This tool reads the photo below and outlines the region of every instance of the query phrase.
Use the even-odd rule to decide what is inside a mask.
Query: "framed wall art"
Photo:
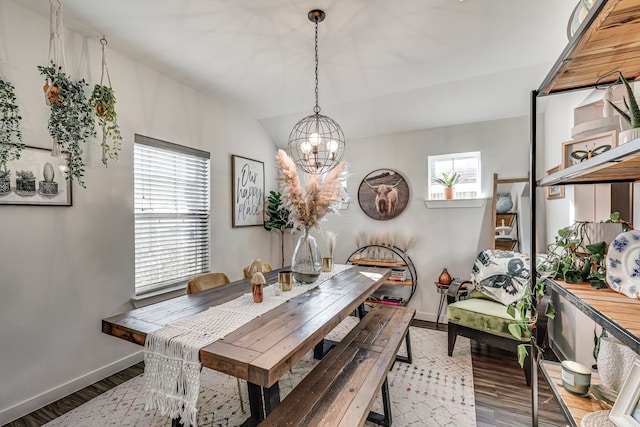
[[[564,169],[581,162],[617,146],[618,140],[618,132],[614,130],[573,140],[563,143],[562,161],[561,168]]]
[[[546,196],[547,200],[557,199],[561,199],[565,197],[565,189],[564,185],[554,185],[546,187]],[[560,165],[557,166],[546,171],[546,177],[560,170]]]
[[[358,201],[361,208],[365,214],[374,219],[379,220],[388,220],[396,217],[403,212],[409,202],[410,192],[408,184],[404,177],[397,171],[390,169],[377,169],[365,176],[360,185],[358,191]]]
[[[640,427],[640,360],[636,359],[630,372],[622,387],[609,416],[610,420],[618,427]]]
[[[57,157],[51,156],[51,150],[37,147],[26,146],[22,152],[20,158],[7,163],[6,168],[11,172],[6,176],[0,177],[0,204],[5,205],[61,206],[72,206],[72,190],[71,181],[67,180],[64,171],[67,167],[68,155],[62,154]]]
[[[239,156],[232,155],[232,227],[255,226],[264,225],[264,163],[260,161],[254,160]]]

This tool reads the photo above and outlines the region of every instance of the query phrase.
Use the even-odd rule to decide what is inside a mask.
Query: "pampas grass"
[[[301,186],[295,164],[283,149],[279,149],[276,155],[276,159],[280,166],[282,174],[282,192],[285,205],[291,212],[291,218],[295,225],[309,228],[317,225],[329,212],[337,212],[339,201],[347,197],[345,189],[342,183],[348,178],[348,166],[346,162],[341,162],[334,168],[324,175],[314,174],[306,174],[305,179],[305,187],[304,192]]]

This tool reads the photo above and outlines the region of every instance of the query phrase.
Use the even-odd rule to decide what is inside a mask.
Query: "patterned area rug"
[[[453,357],[447,357],[447,336],[445,332],[412,327],[410,330],[414,364],[396,363],[388,376],[394,426],[465,427],[476,427],[472,369],[469,339],[458,337]],[[144,411],[144,380],[142,375],[122,384],[49,423],[46,427],[89,427],[112,426],[139,427],[163,427],[171,425],[171,421],[153,411]],[[202,427],[239,426],[248,416],[248,401],[246,386],[243,382],[242,390],[246,413],[241,412],[238,395],[236,378],[204,368],[201,377],[201,388],[198,404],[198,425]],[[280,381],[281,398],[285,397],[293,388],[317,363],[310,352]],[[348,318],[331,333],[327,338],[338,340],[347,333],[356,322],[355,318]],[[382,413],[381,398],[377,399],[373,409]],[[406,354],[403,343],[399,354]],[[368,421],[366,426],[376,426]]]

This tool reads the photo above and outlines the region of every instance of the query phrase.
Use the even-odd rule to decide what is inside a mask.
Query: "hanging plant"
[[[123,145],[123,139],[117,123],[117,116],[115,108],[116,101],[115,94],[112,88],[106,62],[105,48],[107,44],[106,40],[103,36],[100,40],[102,47],[102,73],[100,83],[95,85],[89,101],[94,110],[102,131],[102,161],[106,166],[108,159],[118,159],[118,154],[121,150]],[[106,73],[109,86],[103,85],[104,74]]]
[[[8,177],[10,171],[7,170],[7,162],[18,159],[25,146],[22,142],[22,135],[20,127],[21,119],[19,108],[16,102],[15,89],[12,83],[6,81],[0,78],[0,178]]]
[[[84,80],[74,81],[70,79],[61,67],[57,67],[52,63],[49,67],[38,66],[38,71],[47,78],[45,86],[57,88],[55,101],[50,102],[51,113],[48,123],[48,130],[54,141],[54,146],[69,154],[67,179],[76,180],[81,186],[85,187],[83,179],[85,166],[83,158],[83,145],[88,138],[95,136],[92,109],[86,95],[85,90],[88,85]],[[47,95],[47,100],[51,94],[51,90]]]
[[[95,110],[99,125],[102,131],[102,140],[101,144],[102,150],[102,162],[107,166],[107,159],[118,159],[118,155],[123,146],[123,138],[118,127],[115,106],[116,101],[114,92],[112,88],[98,84],[95,84],[91,97],[89,101],[91,105]]]

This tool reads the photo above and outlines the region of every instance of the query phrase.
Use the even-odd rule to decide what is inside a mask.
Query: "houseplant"
[[[453,199],[455,194],[454,186],[461,181],[461,177],[458,172],[453,171],[449,173],[444,172],[441,177],[434,178],[434,181],[444,187],[444,199]]]
[[[287,229],[291,229],[294,227],[293,223],[290,219],[290,210],[285,207],[280,192],[271,191],[267,199],[266,210],[266,215],[268,215],[268,219],[264,223],[264,227],[267,231],[278,230],[281,235],[281,266],[284,267],[284,235]]]
[[[95,136],[92,108],[86,96],[85,89],[88,85],[84,80],[74,81],[63,71],[61,67],[57,67],[52,63],[49,67],[37,66],[40,73],[45,76],[47,85],[58,87],[58,101],[50,103],[50,115],[48,123],[48,130],[54,142],[54,152],[64,151],[69,153],[68,167],[69,169],[67,179],[76,180],[81,186],[85,187],[83,179],[85,166],[83,155],[83,146],[88,138]]]
[[[102,150],[102,161],[106,166],[108,159],[118,159],[118,154],[121,150],[123,145],[123,138],[117,123],[117,116],[115,108],[116,99],[113,88],[99,84],[95,84],[89,102],[94,109],[100,127],[102,131],[102,140],[101,144]]]
[[[0,194],[7,194],[10,190],[10,186],[9,182],[10,170],[7,169],[7,162],[20,158],[21,153],[25,146],[22,142],[22,133],[20,127],[21,119],[19,108],[16,102],[15,89],[12,83],[6,81],[0,78]]]
[[[627,96],[623,98],[627,112],[623,110],[609,100],[607,98],[607,101],[618,113],[621,117],[630,127],[630,129],[624,130],[619,134],[619,145],[620,145],[635,139],[640,138],[640,108],[634,94],[633,89],[620,71],[618,70],[619,78],[625,87]]]

